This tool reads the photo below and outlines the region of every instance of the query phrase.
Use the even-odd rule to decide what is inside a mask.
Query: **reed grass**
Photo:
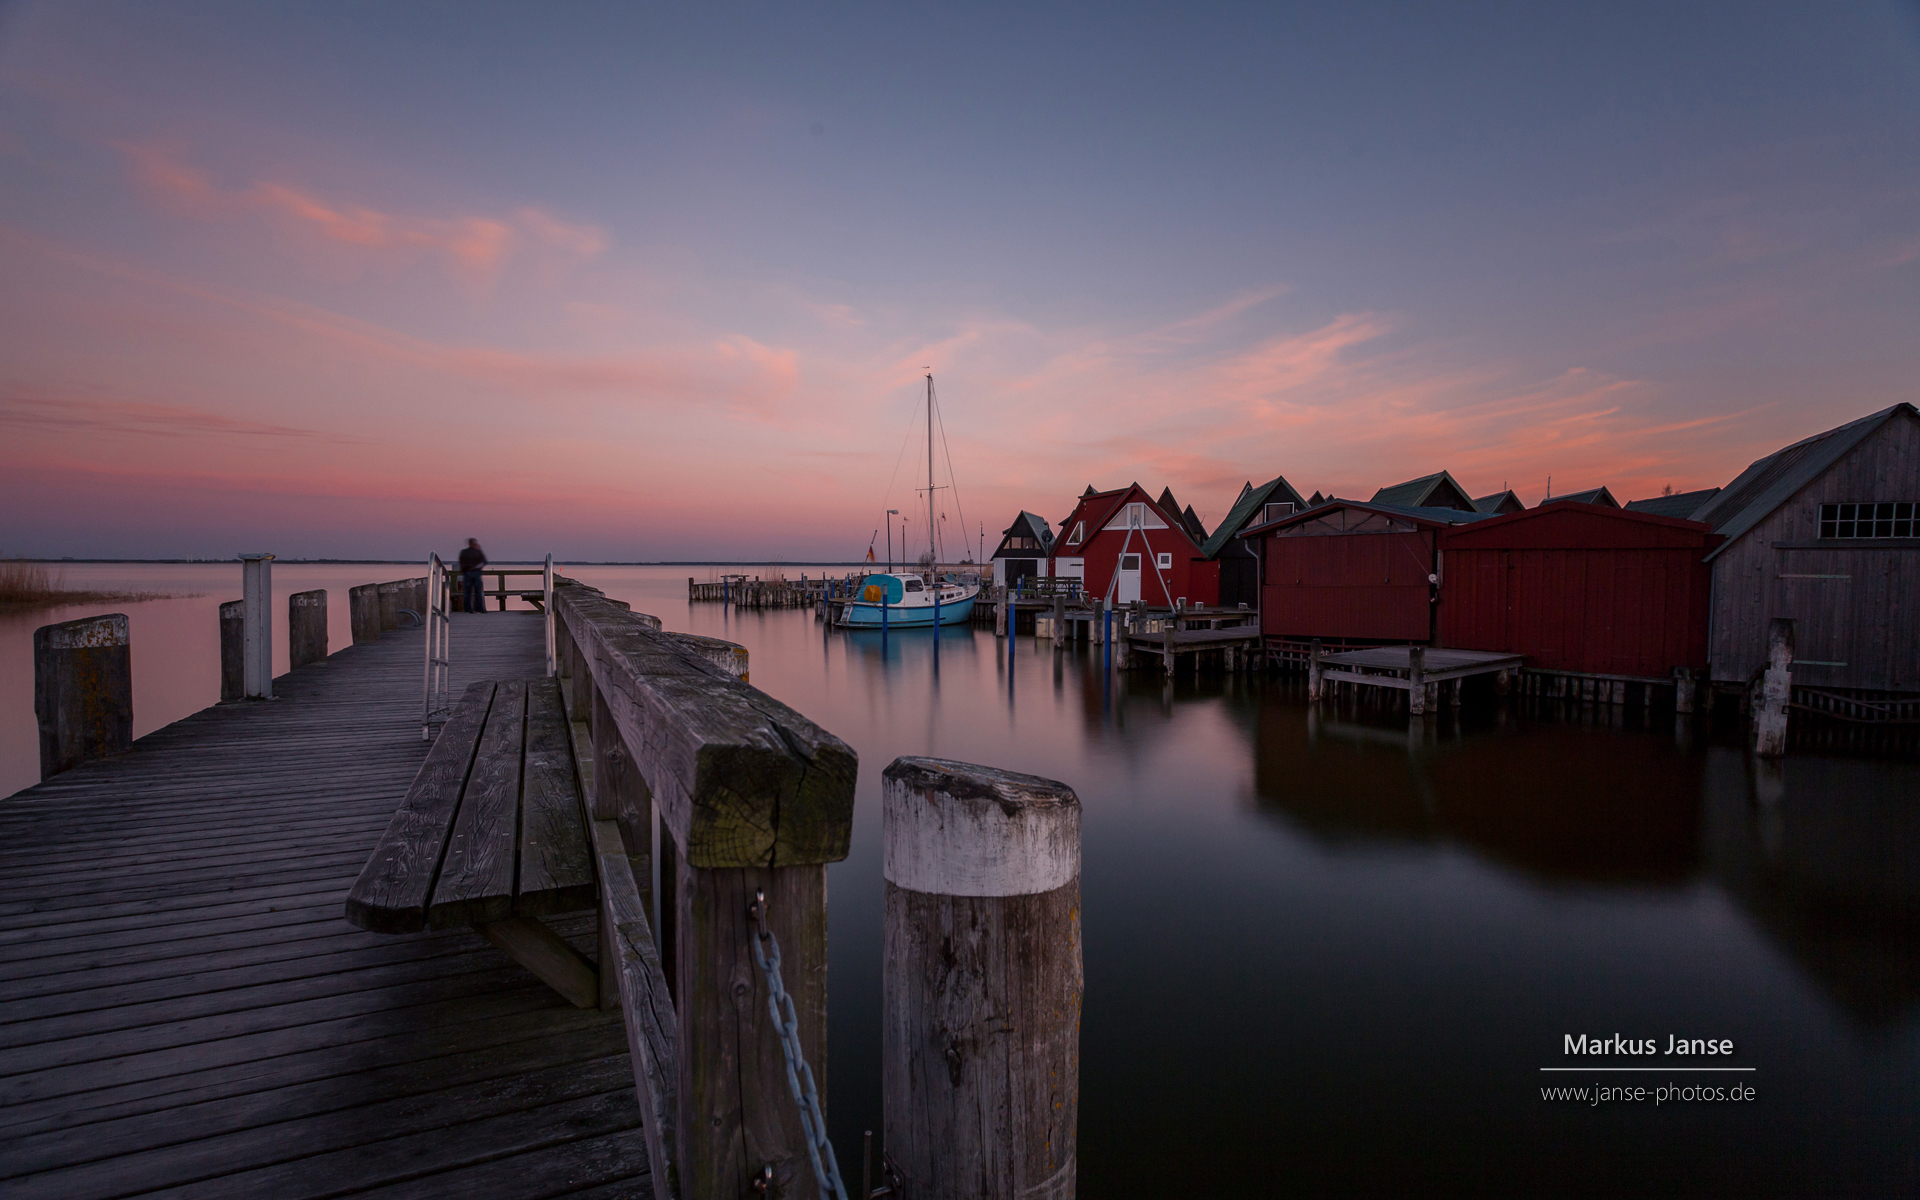
[[[100,590],[67,586],[63,573],[44,564],[24,559],[0,559],[0,609],[15,610],[47,608],[76,604],[136,602],[172,597],[173,593],[129,590]]]

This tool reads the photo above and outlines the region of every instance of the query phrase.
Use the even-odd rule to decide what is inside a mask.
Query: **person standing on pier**
[[[463,584],[463,609],[468,612],[484,612],[484,599],[481,569],[488,561],[477,540],[469,537],[466,548],[460,552],[458,562]]]

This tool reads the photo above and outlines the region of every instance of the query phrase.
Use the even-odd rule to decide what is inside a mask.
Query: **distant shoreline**
[[[863,567],[869,565],[862,560],[780,560],[772,559],[726,560],[596,561],[556,558],[556,563],[571,567],[608,566],[755,566],[804,567],[827,566]],[[167,558],[29,558],[10,560],[48,565],[238,565],[239,559]],[[421,566],[421,560],[346,559],[328,558],[275,558],[277,565],[388,565]],[[490,560],[490,565],[541,565],[543,560],[503,560]]]

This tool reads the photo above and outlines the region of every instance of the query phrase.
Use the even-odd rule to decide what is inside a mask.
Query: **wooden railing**
[[[745,652],[729,643],[661,632],[657,619],[633,612],[591,587],[569,581],[554,591],[556,647],[592,829],[601,889],[603,1001],[624,1012],[657,1194],[686,1197],[746,1196],[769,1167],[776,1195],[810,1195],[813,1187],[806,1145],[762,978],[754,963],[748,908],[760,890],[769,900],[767,919],[783,951],[785,982],[797,1005],[803,1049],[818,1078],[826,1078],[826,864],[847,857],[858,759],[848,744],[746,682]],[[653,896],[656,841],[660,888]]]

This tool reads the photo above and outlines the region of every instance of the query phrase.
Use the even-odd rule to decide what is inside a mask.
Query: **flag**
[[[875,562],[875,556],[871,545],[866,555],[866,560],[870,563]]]

